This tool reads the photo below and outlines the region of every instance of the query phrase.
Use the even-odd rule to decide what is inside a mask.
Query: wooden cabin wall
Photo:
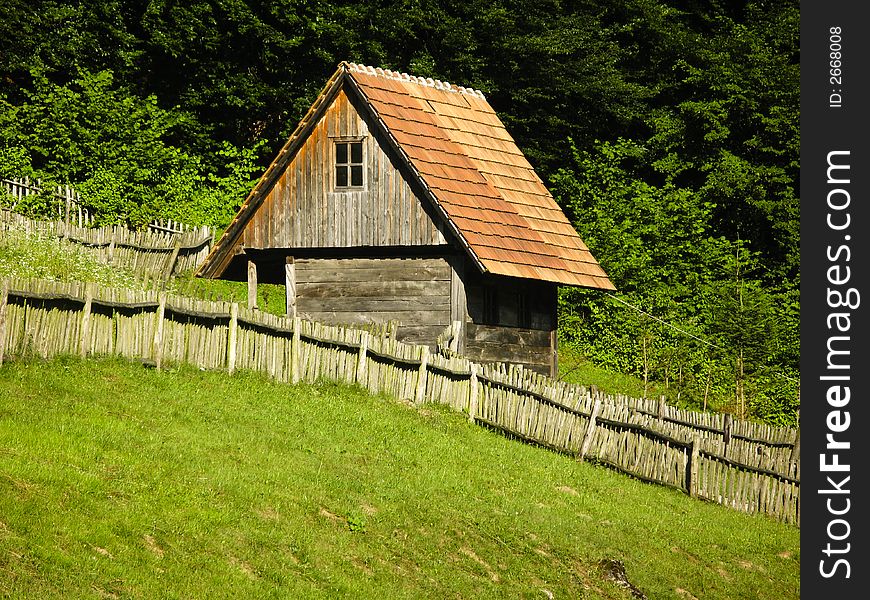
[[[468,315],[465,339],[465,355],[474,360],[481,362],[502,362],[517,363],[547,375],[555,376],[557,371],[556,341],[557,311],[556,285],[544,282],[516,280],[501,278],[479,278],[466,284]]]
[[[247,225],[240,241],[247,248],[331,248],[336,247],[434,245],[445,244],[445,238],[427,213],[398,169],[370,132],[369,127],[344,92],[340,91],[335,99]],[[334,191],[334,146],[337,138],[358,138],[364,140],[365,189],[360,191]]]
[[[296,304],[298,313],[305,318],[332,324],[354,324],[398,322],[397,337],[402,341],[431,345],[450,322],[451,269],[445,258],[296,258],[295,263],[296,287]]]

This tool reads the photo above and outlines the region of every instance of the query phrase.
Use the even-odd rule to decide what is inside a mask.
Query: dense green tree
[[[671,359],[655,360],[657,346],[666,358],[676,348],[695,377],[706,372],[690,395],[706,403],[713,391],[721,406],[766,416],[793,417],[796,394],[793,383],[798,364],[799,266],[797,6],[793,3],[746,4],[736,10],[686,8],[660,12],[661,23],[649,19],[637,28],[658,33],[636,38],[636,50],[647,53],[660,75],[654,83],[643,65],[635,62],[635,79],[656,88],[644,117],[646,127],[636,129],[633,138],[601,141],[578,152],[552,178],[553,188],[579,230],[620,290],[613,301],[581,291],[563,292],[563,304],[570,319],[563,332],[602,363],[644,374],[652,367],[658,379],[673,378],[662,370],[672,368]],[[683,54],[672,54],[679,43],[685,44]],[[652,3],[637,3],[636,7],[652,9]]]

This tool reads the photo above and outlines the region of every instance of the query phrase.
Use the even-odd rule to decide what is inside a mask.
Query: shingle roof
[[[346,67],[357,86],[399,145],[482,266],[491,273],[603,289],[615,289],[612,284],[531,166],[481,92],[430,79],[349,63]]]
[[[319,108],[336,88],[346,81],[358,91],[428,191],[437,206],[478,266],[484,271],[505,276],[543,280],[563,284],[610,290],[615,288],[535,172],[481,92],[439,81],[350,63],[341,63],[317,101],[243,205],[224,237],[233,238],[247,220],[247,214],[254,210],[257,195],[267,191],[270,179],[292,155],[295,144],[301,143]],[[199,271],[213,271],[222,260],[212,261],[219,253],[229,251],[230,239],[222,238]]]

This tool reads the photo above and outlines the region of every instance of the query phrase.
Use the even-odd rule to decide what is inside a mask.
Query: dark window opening
[[[335,148],[336,152],[335,169],[335,185],[337,189],[346,188],[362,188],[364,184],[363,153],[363,141],[341,141],[336,143]]]

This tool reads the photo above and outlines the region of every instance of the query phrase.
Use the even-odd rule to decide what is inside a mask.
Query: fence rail
[[[476,364],[460,356],[430,353],[428,347],[403,344],[392,337],[267,314],[228,303],[195,300],[154,291],[99,290],[88,284],[4,279],[0,293],[0,364],[4,355],[110,354],[151,361],[159,367],[166,362],[188,363],[201,368],[260,371],[282,382],[314,381],[321,378],[359,384],[373,392],[382,392],[418,403],[437,402],[467,413],[471,421],[581,459],[600,462],[643,480],[677,488],[691,495],[750,513],[763,513],[799,526],[799,438],[797,430],[762,426],[725,417],[677,410],[662,403],[603,394],[594,388],[559,382],[514,366]]]

